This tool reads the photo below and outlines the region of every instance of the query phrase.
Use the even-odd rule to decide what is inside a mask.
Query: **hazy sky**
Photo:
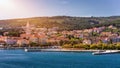
[[[55,16],[59,15],[62,16],[60,15],[73,16],[105,16],[120,15],[120,0],[0,0],[0,19],[8,19],[15,18],[30,17],[49,16]]]

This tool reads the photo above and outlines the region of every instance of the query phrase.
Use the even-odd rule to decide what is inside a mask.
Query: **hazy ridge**
[[[36,25],[34,26],[39,27],[44,27],[49,28],[54,27],[58,27],[63,30],[64,30],[68,29],[66,30],[80,29],[84,29],[93,27],[104,26],[113,25],[119,27],[120,25],[120,16],[116,16],[104,17],[79,17],[63,16],[54,16],[52,17],[40,17],[26,18],[14,19],[4,20],[0,20],[0,27],[5,27],[3,28],[12,27],[20,27],[25,25],[27,21],[28,22],[29,20],[30,24]]]

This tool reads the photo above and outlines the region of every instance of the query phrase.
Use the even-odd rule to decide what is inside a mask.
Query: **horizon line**
[[[91,16],[93,15],[89,16],[78,16],[66,15],[54,15],[52,16],[35,16],[23,17],[10,18],[8,18],[0,19],[1,20],[7,20],[18,19],[22,19],[33,18],[46,17],[55,17],[60,16],[63,17],[61,16],[72,17],[87,17],[85,18],[90,17],[109,17],[120,16],[120,15],[114,15],[102,16]]]

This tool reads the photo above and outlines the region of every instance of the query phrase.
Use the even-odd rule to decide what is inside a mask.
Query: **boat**
[[[120,53],[120,51],[116,50],[108,50],[104,51],[100,51],[91,53],[94,55],[100,55],[109,54],[113,54]]]

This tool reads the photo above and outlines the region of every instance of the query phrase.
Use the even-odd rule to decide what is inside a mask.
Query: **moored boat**
[[[114,50],[108,50],[104,51],[100,51],[91,53],[94,55],[100,55],[109,54],[113,54],[120,53],[120,51]]]

